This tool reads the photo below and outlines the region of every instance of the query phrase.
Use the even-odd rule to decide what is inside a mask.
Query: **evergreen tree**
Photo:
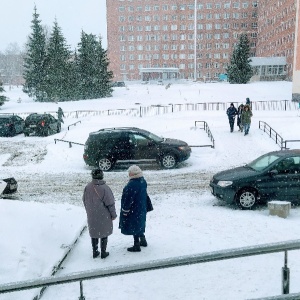
[[[5,91],[3,87],[3,83],[0,81],[0,106],[1,106],[7,101],[8,101],[7,97],[3,95],[1,95],[1,93],[3,93]]]
[[[47,96],[47,101],[64,101],[69,99],[70,95],[69,86],[69,82],[68,77],[71,76],[70,72],[71,70],[70,65],[71,53],[66,44],[66,41],[56,20],[55,21],[49,41],[45,62],[45,92]]]
[[[230,60],[230,63],[227,69],[228,79],[229,82],[232,83],[245,84],[249,81],[253,74],[252,68],[250,64],[251,61],[250,56],[250,47],[249,40],[246,34],[241,34],[239,39],[239,43],[235,46]]]
[[[27,50],[26,51],[24,59],[24,71],[23,76],[25,80],[25,83],[23,87],[23,91],[33,98],[38,101],[44,101],[45,97],[46,96],[44,92],[45,74],[44,63],[46,51],[46,41],[44,32],[39,19],[39,14],[37,14],[37,10],[35,6],[34,8],[33,19],[31,23],[32,32],[26,45]]]
[[[97,40],[96,36],[92,34],[87,34],[82,31],[81,37],[81,41],[79,44],[78,53],[78,63],[77,63],[79,74],[79,95],[81,99],[92,99],[106,97],[110,96],[112,91],[110,84],[110,81],[112,77],[112,72],[108,71],[108,64],[109,64],[106,53],[102,48],[101,39]]]

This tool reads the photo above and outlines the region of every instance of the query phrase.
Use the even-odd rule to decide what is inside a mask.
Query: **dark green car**
[[[259,202],[265,202],[273,200],[283,200],[295,203],[300,203],[300,148],[293,150],[282,150],[268,153],[256,159],[252,162],[244,166],[220,172],[214,175],[210,182],[210,186],[212,194],[219,199],[224,201],[230,204],[235,203],[242,209],[251,209]]]
[[[24,135],[27,136],[33,135],[38,136],[47,136],[58,133],[61,131],[61,122],[50,114],[41,114],[33,113],[28,116],[25,120]]]
[[[24,124],[25,124],[24,120],[20,117],[16,115],[0,115],[0,136],[3,137],[11,137],[21,133],[23,133]]]

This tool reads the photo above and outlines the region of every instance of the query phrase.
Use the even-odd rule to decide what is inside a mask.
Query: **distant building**
[[[183,0],[149,0],[145,1],[137,0],[126,1],[122,0],[106,1],[107,13],[108,56],[110,60],[110,67],[115,76],[114,80],[136,80],[141,79],[141,70],[145,68],[179,68],[179,78],[192,79],[203,80],[218,79],[220,74],[225,74],[233,47],[238,42],[240,33],[247,33],[250,41],[251,51],[251,56],[256,56],[257,31],[258,27],[257,19],[258,7],[257,1],[251,0],[220,1],[214,0],[207,1]],[[197,13],[195,18],[195,3]]]

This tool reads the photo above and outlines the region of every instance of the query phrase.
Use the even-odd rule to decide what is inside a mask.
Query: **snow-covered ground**
[[[10,101],[0,108],[0,113],[16,113],[24,116],[30,112],[55,112],[60,106],[69,117],[65,118],[61,133],[47,137],[25,137],[21,135],[11,138],[0,138],[1,178],[14,176],[20,185],[17,200],[0,200],[0,284],[51,275],[52,267],[60,260],[87,222],[81,200],[84,187],[89,181],[91,168],[86,166],[82,158],[83,146],[61,142],[54,143],[55,138],[84,144],[90,132],[106,127],[131,126],[143,128],[161,136],[181,139],[192,145],[211,144],[210,140],[204,130],[194,126],[196,121],[206,121],[215,139],[215,149],[194,147],[190,158],[173,170],[163,170],[156,166],[142,166],[155,209],[148,216],[146,234],[149,246],[140,253],[129,253],[125,249],[132,244],[132,238],[120,234],[116,221],[113,235],[109,237],[108,248],[110,255],[106,260],[92,259],[89,234],[85,231],[57,275],[61,275],[76,272],[198,253],[291,240],[299,238],[300,209],[294,206],[288,219],[269,216],[266,205],[252,211],[242,211],[219,202],[209,193],[208,186],[211,176],[218,171],[246,163],[260,155],[280,148],[258,126],[259,121],[265,121],[285,139],[300,139],[299,128],[299,110],[254,110],[250,133],[247,137],[236,130],[231,134],[225,110],[211,110],[185,111],[156,115],[152,114],[140,116],[102,114],[97,116],[87,113],[76,119],[71,112],[145,107],[158,104],[163,105],[209,102],[244,103],[247,96],[253,101],[291,100],[292,84],[288,82],[261,82],[244,85],[231,85],[224,83],[211,83],[203,84],[187,82],[174,84],[167,90],[164,86],[152,85],[130,84],[125,88],[116,88],[112,98],[71,102],[51,103],[36,103],[22,93],[20,87],[5,87]],[[281,253],[148,272],[83,282],[85,299],[184,299],[245,299],[279,295],[281,291],[281,269],[283,265],[283,254]],[[122,190],[128,179],[125,165],[105,174],[105,179],[114,192],[118,211]],[[47,288],[42,299],[75,299],[79,297],[79,283]],[[291,293],[299,292],[300,268],[299,251],[291,251],[289,255],[289,266],[291,270]],[[0,295],[0,299],[32,299],[38,290],[29,290],[24,292]],[[299,144],[293,143],[290,148],[300,148]],[[79,121],[75,126],[67,127]]]

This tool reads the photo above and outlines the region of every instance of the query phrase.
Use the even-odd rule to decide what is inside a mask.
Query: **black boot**
[[[141,251],[140,244],[140,240],[138,236],[134,236],[134,246],[128,248],[126,249],[130,252],[139,252]]]
[[[109,252],[106,252],[107,244],[107,242],[108,240],[106,236],[105,238],[101,238],[101,259],[105,259],[108,255],[109,257]]]
[[[95,258],[99,256],[100,254],[100,252],[98,250],[98,244],[99,240],[97,238],[93,238],[91,239],[93,251],[93,258]]]
[[[145,236],[143,235],[144,236],[140,236],[140,246],[145,247],[147,247],[148,244],[147,243]]]

